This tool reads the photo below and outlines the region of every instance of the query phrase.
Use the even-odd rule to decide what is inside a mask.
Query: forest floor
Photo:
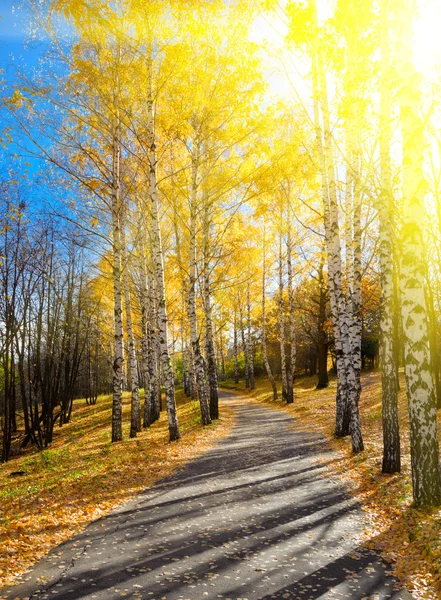
[[[286,412],[296,419],[296,426],[308,431],[322,433],[340,459],[326,464],[326,473],[342,479],[365,510],[369,519],[367,547],[379,549],[386,560],[391,563],[395,575],[418,598],[436,600],[441,599],[441,510],[437,509],[425,511],[415,509],[412,505],[412,495],[409,448],[409,427],[404,377],[401,372],[401,391],[399,395],[399,409],[401,434],[402,474],[386,475],[381,474],[382,454],[381,398],[381,381],[379,372],[371,371],[362,373],[362,392],[360,408],[365,451],[358,455],[352,455],[350,438],[338,439],[333,437],[335,410],[336,380],[331,380],[329,387],[323,390],[315,390],[316,377],[298,378],[295,388],[295,399],[292,405],[273,400],[270,385],[266,378],[257,379],[254,392],[245,391],[242,383],[238,385],[227,383],[226,387],[239,390],[244,397],[250,397],[255,401]],[[438,432],[441,432],[441,411],[438,411]]]
[[[325,464],[316,463],[319,455],[324,463],[338,459],[321,435],[298,429],[292,416],[222,391],[221,412],[229,405],[238,416],[232,431],[211,449],[187,463],[184,467],[89,526],[82,532],[52,551],[25,575],[20,584],[0,591],[0,597],[12,600],[57,598],[61,600],[117,600],[121,597],[158,600],[283,600],[411,600],[410,594],[400,586],[376,550],[364,548],[360,545],[365,536],[366,516],[338,478],[325,477]]]
[[[49,448],[40,452],[30,447],[0,466],[0,587],[11,583],[51,549],[80,531],[92,521],[108,513],[118,505],[170,474],[194,457],[206,451],[217,439],[228,434],[234,422],[234,412],[226,407],[219,421],[207,428],[203,428],[200,422],[198,402],[184,400],[183,391],[177,391],[179,421],[182,437],[178,442],[169,444],[166,412],[162,412],[160,420],[133,439],[129,438],[129,422],[130,402],[127,394],[124,398],[123,415],[124,441],[116,444],[110,442],[111,400],[109,396],[99,397],[96,405],[87,407],[84,401],[75,401],[71,423],[55,429],[53,442]],[[14,471],[24,473],[14,476]]]

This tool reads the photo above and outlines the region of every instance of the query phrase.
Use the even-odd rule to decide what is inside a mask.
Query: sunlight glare
[[[441,2],[438,0],[432,0],[423,7],[420,15],[415,24],[415,47],[414,49],[415,65],[418,70],[426,75],[430,75],[436,70],[438,70],[441,63],[441,37],[440,33],[441,13]]]

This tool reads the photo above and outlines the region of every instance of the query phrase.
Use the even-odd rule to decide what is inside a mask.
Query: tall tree
[[[393,197],[391,160],[390,156],[391,138],[391,78],[390,47],[388,26],[389,20],[389,0],[383,0],[381,8],[381,30],[380,34],[381,50],[381,96],[380,119],[380,153],[381,175],[381,192],[378,199],[381,282],[380,343],[380,359],[382,386],[383,453],[382,471],[386,473],[399,472],[401,468],[400,445],[400,435],[398,413],[398,402],[396,354],[394,350],[394,314],[395,310],[394,281],[393,222],[392,213]]]
[[[400,244],[401,256],[401,308],[403,324],[406,384],[408,400],[411,441],[411,457],[414,502],[421,506],[441,504],[441,475],[437,431],[435,397],[431,370],[427,312],[425,292],[424,234],[421,218],[425,211],[425,200],[426,184],[423,170],[424,156],[423,128],[420,113],[420,77],[414,67],[412,54],[413,28],[412,18],[414,7],[413,0],[406,0],[396,15],[397,23],[395,56],[400,79],[398,94],[403,147],[403,195]]]

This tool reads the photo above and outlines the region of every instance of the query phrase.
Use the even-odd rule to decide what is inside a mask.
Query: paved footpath
[[[0,593],[1,598],[64,599],[68,600],[87,599],[111,600],[122,597],[161,600],[255,600],[259,599],[328,600],[340,599],[367,600],[412,600],[408,592],[400,589],[377,553],[360,549],[360,533],[368,526],[359,505],[347,495],[341,484],[324,476],[324,467],[315,460],[319,453],[332,460],[333,455],[319,436],[296,431],[293,419],[287,414],[261,406],[238,402],[232,394],[223,393],[223,401],[232,405],[237,412],[237,423],[231,434],[205,455],[192,461],[180,471],[86,528],[83,532],[55,549],[24,577],[24,582]]]

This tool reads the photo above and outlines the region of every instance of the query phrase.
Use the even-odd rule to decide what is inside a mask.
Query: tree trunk
[[[406,0],[397,15],[398,34],[396,51],[397,71],[402,75],[401,88],[398,95],[403,146],[403,197],[401,243],[401,307],[403,326],[406,383],[409,411],[413,495],[416,506],[441,505],[441,479],[434,390],[430,366],[429,336],[427,326],[427,309],[425,300],[424,225],[426,183],[423,172],[424,152],[423,126],[419,115],[420,99],[420,77],[413,66],[412,47],[412,16],[413,2]]]
[[[336,414],[335,437],[343,437],[349,434],[349,417],[346,393],[346,376],[340,328],[334,286],[334,279],[331,275],[333,271],[333,265],[329,251],[329,243],[331,232],[331,227],[329,211],[329,192],[326,159],[319,113],[319,106],[321,94],[319,79],[319,44],[317,27],[316,0],[310,0],[309,6],[312,10],[314,30],[312,32],[313,49],[312,56],[312,75],[314,107],[314,122],[320,166],[325,236],[325,246],[328,259],[328,282],[331,310],[331,317],[333,329],[335,350],[335,361],[333,356],[333,367],[337,374]]]
[[[192,179],[190,205],[190,231],[189,284],[189,299],[188,304],[189,314],[190,332],[194,361],[196,381],[201,413],[202,424],[207,425],[211,423],[210,413],[207,395],[207,388],[205,380],[205,369],[203,356],[201,351],[197,320],[196,305],[196,283],[197,279],[196,270],[197,263],[196,246],[197,203],[198,172],[197,157],[193,157],[192,162]]]
[[[280,232],[279,245],[279,324],[280,346],[281,365],[282,385],[282,399],[286,401],[288,400],[288,385],[285,346],[285,320],[283,298],[283,291],[284,287],[283,282],[283,271],[282,248],[282,235]]]
[[[266,279],[266,245],[265,226],[264,224],[263,233],[263,249],[262,272],[262,351],[265,367],[269,381],[270,381],[273,393],[273,399],[277,400],[278,396],[276,383],[270,366],[267,353],[266,332],[266,317],[265,313],[266,303],[265,299]]]
[[[394,334],[393,344],[396,368],[396,381],[397,391],[400,391],[399,367],[403,362],[402,326],[400,308],[401,304],[400,285],[400,260],[398,246],[395,232],[396,228],[394,225],[393,215],[391,215],[392,230],[394,234],[392,239],[393,253],[393,275],[394,297],[394,307],[395,307],[393,319],[393,336]]]
[[[139,390],[138,369],[138,363],[136,355],[136,347],[133,329],[131,299],[128,256],[125,235],[125,225],[123,222],[121,239],[122,243],[123,271],[124,293],[126,320],[128,343],[129,376],[131,399],[131,417],[130,438],[136,437],[137,433],[142,430],[141,421],[141,410]]]
[[[295,325],[294,302],[293,276],[292,267],[292,243],[289,199],[288,197],[287,218],[288,223],[287,242],[287,261],[288,283],[289,316],[290,348],[291,348],[289,366],[287,370],[287,403],[293,403],[294,399],[294,383],[296,363],[296,338]]]
[[[247,351],[249,370],[249,386],[251,390],[255,389],[254,359],[253,358],[253,348],[251,331],[251,314],[250,291],[250,284],[248,281],[247,290]]]
[[[235,384],[239,384],[239,378],[238,355],[238,350],[237,327],[237,320],[236,309],[234,309],[234,319],[233,342],[234,364],[234,380]]]
[[[1,460],[3,462],[7,462],[10,456],[12,433],[11,423],[10,382],[10,357],[9,338],[10,336],[9,331],[5,331],[5,341],[4,339],[5,347],[3,353],[3,379],[4,377],[3,410],[2,453]],[[7,325],[6,330],[10,329]]]
[[[207,368],[207,376],[209,391],[209,406],[211,419],[219,419],[218,378],[217,365],[215,353],[212,314],[210,278],[209,249],[209,236],[208,209],[206,209],[204,217],[204,262],[203,285],[203,298],[205,322],[205,353]]]
[[[319,277],[319,307],[317,328],[318,330],[317,338],[318,368],[318,378],[317,389],[323,389],[329,386],[328,368],[327,364],[328,360],[328,344],[326,331],[324,329],[326,321],[326,300],[327,302],[326,286],[324,278],[324,253],[322,252],[318,275]]]
[[[156,170],[157,166],[156,151],[156,145],[154,127],[152,83],[151,64],[148,73],[147,129],[149,137],[148,162],[149,174],[149,195],[151,226],[152,252],[154,265],[156,294],[158,317],[160,359],[164,380],[170,442],[180,439],[175,396],[174,378],[168,346],[168,322],[165,291],[163,253],[158,210],[158,196]]]
[[[193,351],[191,345],[191,341],[190,339],[189,360],[189,373],[191,392],[191,397],[193,400],[197,399],[197,384],[195,372],[195,364]]]
[[[347,38],[346,101],[348,105],[346,123],[347,164],[346,169],[347,239],[348,243],[346,249],[347,271],[346,276],[347,280],[345,316],[347,320],[349,341],[347,364],[348,402],[350,409],[350,423],[353,451],[358,452],[363,450],[359,411],[359,401],[361,390],[360,376],[361,372],[361,337],[362,331],[361,312],[362,275],[361,252],[362,235],[361,222],[361,188],[360,184],[361,168],[361,159],[359,131],[361,119],[359,98],[362,91],[357,87],[357,69],[359,57],[358,23],[354,12],[353,16],[354,26],[348,29]],[[329,120],[327,115],[323,121]]]
[[[383,0],[381,8],[381,96],[380,119],[380,150],[381,184],[382,191],[378,203],[379,225],[379,247],[381,278],[380,320],[380,360],[382,387],[383,458],[382,465],[382,473],[401,472],[400,434],[398,412],[398,400],[396,354],[394,347],[394,315],[398,308],[395,304],[394,287],[394,255],[392,241],[393,233],[392,210],[393,203],[392,192],[392,179],[390,155],[391,136],[390,123],[390,56],[388,26],[388,12],[385,8],[390,0]]]
[[[336,404],[336,424],[335,435],[339,437],[351,432],[353,452],[360,452],[363,448],[359,417],[358,406],[349,395],[349,391],[355,384],[355,376],[350,345],[349,321],[342,283],[342,268],[340,236],[333,150],[325,71],[323,63],[322,51],[317,29],[317,21],[316,0],[310,0],[313,16],[314,31],[311,35],[316,47],[313,56],[313,82],[314,94],[320,101],[323,119],[323,140],[320,126],[317,99],[314,104],[315,119],[322,175],[323,203],[326,247],[328,259],[328,271],[331,311],[335,340],[338,382]]]
[[[156,291],[156,281],[153,274],[149,274],[149,284],[148,288],[150,293],[148,301],[149,303],[149,313],[150,317],[148,322],[149,356],[150,382],[150,391],[151,421],[152,423],[159,419],[160,415],[160,408],[158,404],[158,397],[160,393],[160,380],[159,365],[160,359],[158,323],[158,319]]]
[[[426,286],[425,291],[428,314],[429,339],[430,345],[431,367],[433,379],[434,379],[436,404],[437,408],[441,408],[441,387],[439,361],[438,355],[437,328],[437,323],[434,305],[432,286],[427,265],[426,263]]]
[[[211,419],[219,419],[218,383],[217,366],[215,356],[211,302],[210,301],[210,286],[208,269],[206,269],[204,275],[204,300],[205,322],[205,351],[207,366],[207,376],[210,394],[210,403],[209,401]]]
[[[143,428],[150,427],[152,421],[152,393],[151,395],[152,382],[150,374],[150,352],[149,311],[150,306],[147,282],[147,274],[145,252],[145,245],[142,250],[142,255],[140,259],[141,283],[140,297],[141,313],[141,319],[142,339],[141,343],[142,357],[142,370],[144,382]]]
[[[121,265],[122,259],[121,230],[122,210],[120,194],[120,162],[121,146],[119,138],[119,125],[115,130],[112,152],[113,152],[112,169],[113,186],[112,193],[112,234],[113,256],[113,284],[114,306],[114,346],[113,379],[112,420],[112,442],[122,441],[122,389],[124,366],[122,299]]]
[[[189,370],[188,365],[188,351],[186,345],[184,345],[184,341],[182,339],[182,354],[183,376],[183,382],[184,392],[187,397],[191,397],[191,383]]]
[[[226,377],[225,362],[224,343],[222,331],[221,329],[219,332],[219,351],[221,359],[221,370],[220,377],[222,381],[225,381]]]
[[[243,306],[239,305],[240,327],[242,347],[243,356],[244,356],[245,380],[245,386],[248,390],[250,387],[250,382],[249,369],[248,356],[246,340],[244,324],[243,319],[243,314],[242,307]]]

